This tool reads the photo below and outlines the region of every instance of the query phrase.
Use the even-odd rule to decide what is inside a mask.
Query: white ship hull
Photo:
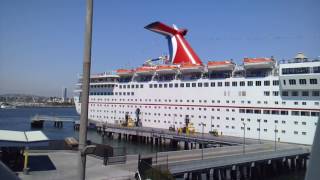
[[[217,130],[220,135],[234,136],[243,137],[243,123],[246,123],[246,137],[256,139],[272,140],[276,139],[281,142],[287,142],[303,144],[312,144],[314,133],[318,119],[319,109],[319,97],[306,97],[286,98],[281,96],[281,90],[279,85],[273,85],[272,82],[280,79],[276,75],[263,78],[229,78],[225,80],[216,80],[200,79],[196,81],[188,81],[174,80],[170,82],[158,82],[154,81],[143,83],[134,82],[124,83],[117,83],[113,90],[114,95],[90,95],[89,114],[88,116],[91,121],[99,123],[111,123],[118,124],[124,120],[126,111],[135,119],[135,110],[139,107],[142,113],[141,117],[143,126],[167,129],[174,124],[176,128],[184,125],[185,116],[189,115],[191,122],[194,123],[196,131],[201,132],[202,128],[200,124],[203,122],[207,126],[203,129],[207,133],[212,130]],[[247,86],[248,81],[261,81],[263,86]],[[149,84],[167,84],[167,88],[150,88]],[[107,88],[92,88],[92,92],[106,92],[111,90]],[[292,115],[292,111],[305,112],[310,113],[306,116],[300,116]],[[78,113],[80,113],[80,107],[79,98],[75,96],[76,108]],[[186,87],[186,83],[196,83],[197,87]],[[270,86],[264,86],[263,81],[270,81]],[[245,81],[246,86],[239,86],[241,81]],[[229,82],[231,86],[225,87],[225,82]],[[231,82],[237,82],[237,86],[233,87]],[[219,88],[218,83],[221,82],[223,86]],[[169,83],[173,83],[173,87],[169,88]],[[184,88],[180,87],[180,83],[184,83]],[[198,83],[202,83],[202,87],[198,87]],[[215,83],[215,87],[211,87],[211,83]],[[130,89],[122,87],[130,85]],[[271,114],[264,114],[264,110],[268,112]],[[241,113],[244,109],[248,113]],[[179,87],[174,87],[177,82]],[[208,87],[205,87],[205,83],[208,83]],[[268,96],[264,92],[269,92]],[[275,135],[275,127],[277,131]]]

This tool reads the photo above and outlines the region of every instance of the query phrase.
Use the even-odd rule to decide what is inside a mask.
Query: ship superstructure
[[[134,121],[141,121],[142,126],[168,129],[172,127],[178,128],[184,126],[186,116],[193,123],[196,131],[201,132],[203,123],[205,132],[216,131],[220,135],[237,136],[242,137],[244,130],[248,138],[272,140],[276,137],[277,141],[304,144],[312,144],[314,135],[320,112],[320,59],[310,60],[300,52],[293,60],[277,61],[273,58],[244,58],[241,65],[235,64],[232,60],[210,61],[206,64],[202,62],[184,38],[188,30],[168,26],[158,21],[145,27],[150,30],[162,34],[168,39],[170,55],[155,59],[161,60],[164,64],[155,64],[150,60],[140,67],[133,69],[119,69],[113,73],[106,73],[91,75],[90,83],[89,110],[88,120],[98,123],[109,123],[120,124],[125,121],[126,115],[130,115]],[[81,76],[77,85],[75,99],[76,109],[80,114],[81,100]]]

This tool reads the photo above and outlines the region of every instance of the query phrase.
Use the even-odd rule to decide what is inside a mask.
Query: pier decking
[[[276,151],[266,148],[261,148],[259,151],[259,148],[251,149],[248,153],[248,150],[245,154],[237,152],[231,152],[225,149],[226,151],[225,153],[216,155],[208,156],[208,154],[204,155],[207,159],[200,160],[196,160],[182,161],[169,164],[169,169],[172,174],[176,176],[187,173],[196,173],[208,171],[208,169],[221,169],[223,168],[228,169],[228,167],[231,169],[236,170],[237,167],[241,167],[245,166],[254,167],[260,164],[264,164],[265,163],[272,166],[271,164],[275,162],[279,162],[282,164],[286,162],[289,158],[292,163],[291,165],[293,166],[293,161],[297,160],[301,160],[299,165],[295,161],[294,164],[302,167],[306,166],[306,159],[310,152],[308,149],[291,147],[289,148],[280,149]]]
[[[209,148],[201,150],[197,149],[184,151],[168,152],[162,152],[151,155],[145,155],[141,156],[141,159],[151,159],[151,165],[153,168],[166,169],[170,172],[173,177],[185,179],[206,179],[223,180],[227,179],[236,180],[241,178],[249,178],[254,179],[262,176],[269,177],[279,174],[286,171],[288,172],[300,169],[306,169],[308,157],[310,153],[310,147],[300,146],[280,143],[275,151],[273,144],[266,143],[264,144],[257,144],[247,145],[245,153],[243,151],[242,146],[230,146],[214,148]]]
[[[227,136],[213,136],[209,134],[205,134],[197,133],[188,135],[184,133],[179,133],[175,131],[171,131],[164,129],[157,128],[141,127],[123,127],[119,125],[109,124],[97,125],[97,132],[105,134],[115,134],[127,136],[142,137],[143,140],[149,141],[153,143],[159,143],[163,140],[172,140],[176,142],[182,141],[188,143],[195,143],[200,145],[203,144],[214,144],[231,146],[235,145],[239,145],[243,143],[243,138]],[[251,139],[246,139],[246,144],[254,144],[259,141]]]
[[[45,179],[58,180],[66,179],[71,180],[75,180],[79,179],[78,174],[78,161],[79,155],[77,151],[71,151],[61,150],[59,151],[31,151],[29,156],[33,159],[33,163],[31,160],[30,171],[28,175],[22,174],[24,173],[19,173],[19,177],[24,180],[41,180]],[[107,166],[103,165],[103,160],[91,156],[87,156],[86,179],[95,180],[107,179],[114,180],[122,180],[124,179],[129,180],[134,179],[134,175],[137,168],[137,159],[134,157],[133,159],[129,157],[126,164],[112,165]]]
[[[176,145],[181,142],[184,143],[185,150],[180,151],[160,152],[154,154],[142,155],[140,157],[139,164],[147,162],[147,166],[144,165],[140,166],[139,171],[145,171],[145,167],[153,169],[159,169],[170,173],[174,178],[189,179],[204,179],[225,180],[227,179],[234,180],[246,178],[256,179],[262,176],[271,176],[287,171],[294,171],[298,169],[305,169],[307,165],[307,161],[310,154],[310,146],[291,144],[272,141],[263,141],[252,139],[246,139],[244,144],[244,137],[214,136],[207,134],[196,133],[187,135],[187,134],[161,129],[142,127],[123,127],[119,125],[106,124],[102,126],[97,125],[97,131],[104,136],[114,137],[121,139],[136,141],[158,145],[163,145],[169,140],[171,145]],[[207,145],[214,145],[214,148],[203,148]],[[143,176],[146,178],[153,178],[148,176]]]
[[[44,122],[52,122],[54,123],[54,127],[62,128],[64,122],[68,122],[75,123],[76,121],[76,116],[56,116],[40,115],[36,115],[31,118],[31,127],[34,128],[42,128]]]
[[[106,136],[128,141],[139,141],[143,143],[149,143],[156,146],[166,145],[170,141],[171,146],[173,141],[176,143],[183,142],[186,148],[180,151],[159,152],[150,154],[134,155],[126,155],[126,161],[124,164],[110,165],[105,166],[103,160],[99,158],[91,156],[88,157],[87,178],[92,179],[134,179],[135,173],[138,169],[143,179],[159,179],[155,176],[150,177],[150,171],[156,170],[162,172],[169,172],[171,177],[178,179],[221,180],[258,179],[261,177],[273,177],[279,174],[293,171],[306,169],[310,151],[310,146],[292,144],[268,141],[260,141],[251,139],[247,139],[243,145],[243,138],[223,136],[213,136],[209,134],[201,134],[197,133],[188,135],[167,130],[141,127],[124,127],[117,125],[109,125],[97,126],[97,130],[103,137]],[[43,158],[47,160],[50,168],[41,170],[31,169],[30,175],[18,174],[23,179],[31,179],[33,180],[54,177],[51,179],[77,179],[77,168],[78,152],[74,151],[39,151],[35,150],[29,154],[35,158]],[[203,144],[218,145],[211,148],[204,148]],[[198,148],[191,148],[194,144],[199,144]],[[165,176],[161,175],[161,179],[171,179]],[[147,166],[142,167],[142,163],[148,162]]]

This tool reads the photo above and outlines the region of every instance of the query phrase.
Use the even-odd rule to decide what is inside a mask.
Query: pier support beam
[[[221,168],[223,169],[220,169],[221,180],[226,180],[227,178],[227,173],[225,168]]]
[[[112,132],[109,132],[108,135],[109,138],[111,138],[113,134]]]
[[[240,180],[245,180],[245,179],[247,176],[247,166],[245,165],[241,165],[243,166],[238,167],[238,169]]]
[[[219,170],[217,169],[213,169],[213,175],[212,175],[214,180],[219,180]]]
[[[296,168],[297,170],[301,170],[302,168],[302,158],[300,157],[299,156],[296,160]]]
[[[184,143],[184,149],[187,150],[189,149],[189,144],[186,140]]]
[[[173,139],[171,139],[170,142],[170,146],[176,149],[178,146],[178,141]]]
[[[307,166],[307,157],[304,157],[302,160],[303,165],[302,163],[302,169],[305,170],[306,170]]]
[[[296,167],[296,158],[294,157],[295,158],[290,158],[290,161],[291,171],[295,171]]]
[[[61,128],[63,127],[63,122],[61,121],[54,121],[54,127]]]
[[[238,170],[237,172],[238,168],[237,166],[232,166],[232,168],[230,170],[230,174],[231,180],[237,180],[237,174]]]
[[[214,169],[209,169],[207,173],[207,180],[213,180]]]
[[[258,176],[257,170],[255,166],[250,166],[250,172],[249,177],[250,179],[255,180],[259,177]]]
[[[203,144],[200,143],[199,145],[199,149],[202,149],[203,148]]]

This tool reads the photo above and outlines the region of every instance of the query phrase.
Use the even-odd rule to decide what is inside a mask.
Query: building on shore
[[[67,100],[67,88],[63,87],[65,88],[62,88],[62,94],[61,101],[63,102],[67,102],[68,98]]]

